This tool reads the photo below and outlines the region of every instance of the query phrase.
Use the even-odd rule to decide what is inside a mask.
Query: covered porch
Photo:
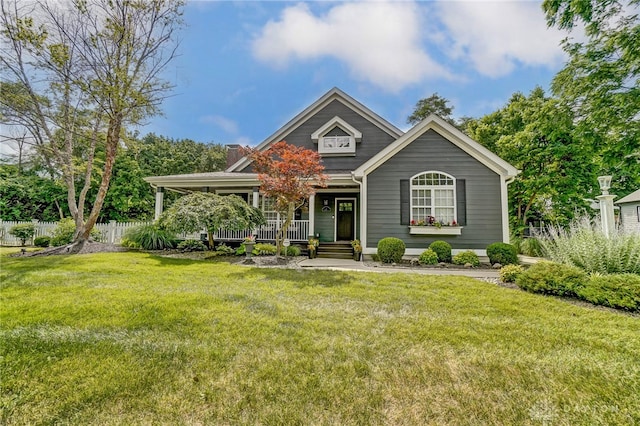
[[[311,195],[308,204],[296,211],[294,219],[286,231],[286,238],[293,243],[304,243],[311,237],[316,237],[322,242],[348,241],[360,238],[360,186],[351,178],[350,174],[331,174],[327,188],[318,188],[316,194]],[[274,210],[271,201],[261,193],[257,174],[246,173],[211,172],[207,173],[150,177],[144,179],[156,189],[155,208],[155,220],[159,218],[164,209],[164,191],[173,191],[183,194],[198,191],[215,193],[221,195],[235,194],[241,197],[248,203],[257,208],[261,209],[267,220],[267,224],[258,228],[239,231],[220,229],[213,236],[218,241],[241,241],[251,235],[255,235],[258,241],[272,242],[284,223],[284,217]]]

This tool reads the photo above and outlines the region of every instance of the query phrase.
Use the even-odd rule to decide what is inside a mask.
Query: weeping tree
[[[0,93],[3,123],[25,129],[35,142],[37,150],[57,171],[66,185],[69,210],[76,223],[73,252],[81,249],[97,220],[108,190],[115,161],[127,126],[137,124],[159,112],[159,105],[170,87],[160,76],[175,55],[176,43],[175,34],[181,22],[183,0],[84,0],[23,2],[14,0],[0,0],[0,71],[13,90]],[[95,196],[90,197],[91,182],[97,173],[99,182]]]
[[[176,232],[183,232],[190,233],[207,229],[209,248],[214,248],[214,233],[221,228],[237,231],[251,229],[266,224],[265,218],[260,210],[249,205],[240,197],[236,195],[229,195],[223,196],[209,193],[195,192],[180,198],[168,209],[162,215],[159,220],[160,225]]]
[[[286,219],[276,235],[277,256],[281,253],[282,245],[286,232],[294,217],[295,210],[303,206],[311,195],[315,193],[315,187],[325,187],[328,177],[323,174],[324,168],[319,154],[315,151],[288,144],[284,140],[274,144],[268,149],[264,151],[252,150],[246,150],[253,163],[253,168],[258,173],[258,177],[261,182],[261,191],[268,197],[272,198],[275,202],[275,208]]]

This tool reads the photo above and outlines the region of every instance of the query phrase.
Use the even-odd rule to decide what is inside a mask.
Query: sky
[[[164,115],[152,119],[138,130],[143,134],[151,132],[173,138],[188,138],[196,141],[229,144],[256,145],[332,88],[338,87],[402,130],[410,128],[406,122],[417,101],[436,93],[449,100],[456,116],[480,117],[504,106],[514,92],[528,93],[538,85],[548,90],[551,80],[566,59],[559,42],[568,34],[547,27],[539,1],[319,2],[189,1],[186,6],[178,56],[168,67],[166,77],[175,87],[163,105]]]

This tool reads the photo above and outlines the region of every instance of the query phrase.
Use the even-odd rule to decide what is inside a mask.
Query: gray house
[[[628,233],[640,233],[640,189],[615,202],[620,208],[620,212],[621,228]]]
[[[405,133],[339,89],[334,88],[296,116],[259,145],[257,149],[266,149],[275,142],[281,141],[319,151],[329,179],[327,188],[321,188],[310,198],[308,207],[297,212],[295,220],[287,232],[288,239],[302,242],[315,235],[323,243],[360,239],[365,254],[375,253],[378,241],[385,237],[397,237],[405,241],[408,255],[418,255],[435,240],[446,240],[456,252],[470,249],[483,256],[488,244],[498,241],[508,242],[507,187],[519,171],[436,115],[431,115]],[[181,192],[204,191],[226,194],[234,193],[263,210],[269,224],[258,231],[257,239],[272,240],[281,221],[268,199],[260,194],[260,184],[249,160],[238,153],[239,146],[229,146],[228,169],[222,172],[150,177],[145,180],[156,188],[156,216],[162,212],[163,193],[166,189]],[[240,240],[251,231],[233,232],[220,229],[216,237],[220,240]]]

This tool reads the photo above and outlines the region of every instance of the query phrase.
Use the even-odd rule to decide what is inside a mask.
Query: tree
[[[176,232],[196,232],[206,229],[208,234],[209,248],[214,248],[214,240],[213,235],[221,228],[238,231],[255,228],[266,223],[261,211],[249,205],[240,197],[236,195],[223,196],[210,193],[194,192],[180,198],[168,209],[164,212],[159,220],[160,225]]]
[[[253,163],[253,169],[258,173],[258,177],[261,182],[261,190],[266,196],[274,199],[275,208],[286,219],[276,234],[277,255],[280,256],[283,241],[287,230],[293,220],[296,209],[301,208],[314,192],[316,187],[325,187],[328,177],[323,174],[324,167],[321,163],[321,156],[315,151],[287,144],[284,140],[274,144],[265,151],[251,150],[246,150]]]
[[[587,195],[595,178],[591,164],[592,152],[573,137],[574,128],[572,111],[556,99],[547,97],[542,89],[538,87],[532,91],[528,97],[520,93],[515,93],[505,107],[480,119],[468,123],[467,131],[470,136],[522,171],[509,187],[510,216],[512,228],[519,233],[531,219],[559,222],[568,222],[580,206],[587,208],[584,199]]]
[[[67,188],[67,201],[76,225],[74,252],[81,249],[98,217],[108,190],[113,168],[126,126],[136,123],[158,112],[159,105],[170,86],[159,76],[175,54],[174,34],[181,23],[182,0],[156,0],[142,1],[120,0],[78,0],[67,2],[23,2],[2,0],[0,66],[4,76],[13,86],[10,99],[3,94],[0,103],[5,111],[3,118],[9,117],[12,125],[22,126],[30,132],[41,152],[62,176]],[[87,196],[91,188],[94,171],[99,168],[99,183],[94,200],[90,203]],[[77,187],[76,176],[83,176],[83,183]],[[92,208],[85,219],[85,207],[89,203]]]
[[[640,115],[640,24],[638,0],[619,1],[615,0],[544,0],[543,5],[548,25],[570,31],[579,23],[584,24],[587,40],[575,41],[568,37],[561,44],[570,57],[565,66],[555,77],[552,84],[552,91],[576,112],[576,136],[591,147],[594,152],[599,174],[611,174],[615,176],[613,189],[625,193],[633,192],[640,184]]]
[[[415,125],[427,117],[431,114],[435,114],[452,124],[455,125],[455,121],[452,117],[454,107],[449,105],[450,101],[440,96],[436,92],[429,97],[418,101],[412,114],[408,117],[407,122],[409,124]]]

